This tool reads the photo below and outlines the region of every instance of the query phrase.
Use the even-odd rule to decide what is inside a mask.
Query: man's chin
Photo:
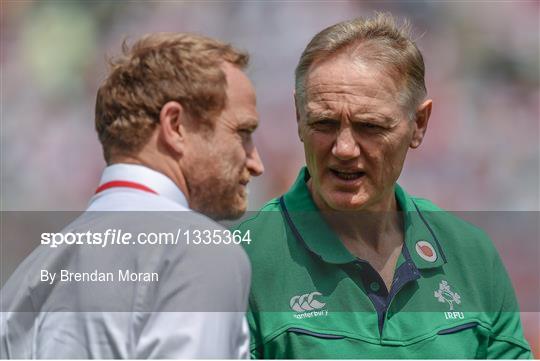
[[[247,209],[247,202],[244,200],[243,199],[241,203],[240,203],[235,207],[231,210],[231,218],[227,218],[230,220],[234,220],[238,219],[244,215]]]
[[[363,210],[368,202],[369,198],[367,195],[349,194],[340,192],[337,194],[331,194],[326,197],[326,203],[328,204],[329,208],[335,211],[342,211],[346,212],[351,211],[358,211]]]
[[[246,211],[247,207],[247,203],[244,201],[241,203],[232,202],[226,206],[228,208],[222,210],[219,214],[212,218],[217,221],[227,220],[232,221],[236,220],[243,216]]]

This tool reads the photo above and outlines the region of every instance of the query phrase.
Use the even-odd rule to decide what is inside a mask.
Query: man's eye
[[[237,131],[239,132],[238,133],[242,138],[246,139],[250,138],[253,132],[252,130],[248,129],[241,129]]]
[[[382,130],[383,128],[379,125],[372,123],[366,123],[368,122],[364,123],[359,124],[359,125],[362,129],[375,130]]]
[[[363,126],[367,128],[379,128],[379,126],[374,124],[369,123],[365,123]]]
[[[314,122],[311,125],[313,128],[323,130],[330,130],[340,125],[337,121],[330,119],[322,119]]]

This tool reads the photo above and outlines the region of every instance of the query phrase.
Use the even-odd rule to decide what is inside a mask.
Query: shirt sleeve
[[[132,327],[134,334],[130,343],[133,345],[132,358],[221,359],[249,358],[249,333],[245,318],[251,275],[249,260],[241,247],[230,245],[214,245],[207,247],[193,245],[185,248],[182,255],[165,252],[162,259],[155,260],[155,264],[160,266],[160,282],[145,288],[140,285],[134,304],[140,312],[135,313]]]
[[[260,335],[255,319],[251,305],[250,304],[250,308],[247,314],[247,319],[249,327],[250,335],[250,341],[249,345],[250,353],[250,359],[262,359],[261,344],[259,341]]]
[[[241,359],[250,359],[250,335],[248,323],[244,316],[242,323],[242,328],[239,334],[239,337],[237,350],[238,350],[236,358]]]
[[[492,266],[492,292],[493,308],[489,311],[493,313],[491,332],[488,346],[487,355],[487,359],[529,359],[533,357],[529,346],[523,335],[518,304],[510,279],[498,254],[496,254]]]
[[[160,359],[169,358],[180,359],[247,358],[248,354],[247,336],[241,333],[246,331],[244,318],[241,313],[233,312],[154,312],[150,314],[138,314],[146,319],[138,337],[133,355],[137,359]]]

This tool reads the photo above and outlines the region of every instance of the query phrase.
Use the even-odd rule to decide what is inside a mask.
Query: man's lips
[[[353,181],[357,180],[361,178],[366,174],[363,170],[355,169],[348,169],[330,168],[330,172],[337,178],[343,181]]]

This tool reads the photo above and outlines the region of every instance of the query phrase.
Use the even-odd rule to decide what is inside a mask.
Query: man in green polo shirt
[[[291,189],[283,196],[270,201],[257,215],[238,226],[243,231],[250,231],[252,241],[246,250],[252,262],[253,273],[249,320],[252,334],[251,353],[256,358],[530,358],[530,349],[522,334],[517,304],[509,278],[491,241],[484,232],[433,205],[430,201],[408,195],[397,183],[408,149],[421,145],[428,123],[433,102],[426,97],[423,57],[403,28],[398,27],[390,15],[378,15],[370,20],[357,19],[332,26],[315,35],[302,54],[296,72],[295,98],[299,136],[305,147],[306,164]]]

